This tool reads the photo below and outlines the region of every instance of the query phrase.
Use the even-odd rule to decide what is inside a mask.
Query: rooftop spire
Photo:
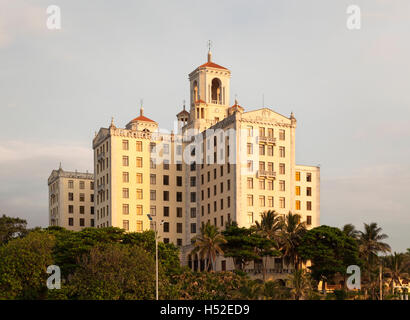
[[[211,48],[211,44],[212,46],[211,40],[208,40],[208,62],[211,62],[212,55]]]
[[[143,106],[143,99],[141,99],[140,102],[141,103],[140,110],[140,116],[143,116],[144,109]]]

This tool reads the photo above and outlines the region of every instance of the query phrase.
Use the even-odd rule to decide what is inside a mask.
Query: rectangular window
[[[268,145],[267,148],[267,155],[269,156],[273,156],[274,154],[274,149],[272,145]]]
[[[176,185],[178,186],[182,186],[182,176],[177,176],[176,179]]]
[[[137,189],[136,192],[136,199],[139,200],[143,199],[143,189]]]
[[[129,173],[127,172],[123,172],[123,183],[128,183],[129,181]]]
[[[279,174],[285,174],[285,164],[284,163],[280,163],[279,166]]]
[[[177,246],[182,246],[182,239],[178,238],[177,239]]]
[[[253,206],[253,195],[247,195],[247,205],[249,206]]]
[[[163,191],[163,200],[165,201],[169,201],[169,191]]]
[[[265,128],[263,127],[259,127],[259,135],[260,137],[264,137],[265,135]]]
[[[268,206],[270,207],[274,207],[274,200],[273,196],[268,196]]]
[[[312,180],[312,174],[311,173],[307,173],[306,177],[306,181],[309,182],[313,181]]]
[[[123,220],[123,229],[126,231],[130,230],[129,229],[129,220]]]
[[[261,190],[265,190],[265,180],[263,179],[259,179],[259,189]]]
[[[307,225],[311,225],[312,223],[312,216],[308,215],[307,218],[306,223]]]
[[[268,137],[269,137],[273,138],[274,136],[274,129],[272,128],[268,128]]]
[[[94,219],[90,219],[90,225],[91,227],[95,227],[95,220]]]
[[[123,198],[129,198],[129,189],[127,188],[123,188],[122,192],[123,196]]]
[[[282,209],[285,208],[285,198],[284,197],[280,197],[279,202],[280,209],[281,207]]]
[[[169,160],[164,160],[163,163],[163,169],[165,170],[169,170]]]
[[[268,180],[267,184],[268,182],[268,190],[274,190],[274,185],[272,180]]]
[[[141,173],[137,173],[136,176],[136,184],[142,184],[143,182],[143,174]]]
[[[143,158],[141,157],[137,157],[136,160],[136,167],[138,168],[142,168],[143,166]]]
[[[196,202],[196,193],[195,192],[191,192],[190,196],[191,200],[191,204],[192,203]]]
[[[154,190],[150,190],[150,200],[156,200],[156,191]]]
[[[74,206],[73,205],[69,205],[68,208],[68,213],[72,213],[70,214],[74,213]]]
[[[196,208],[190,208],[190,216],[191,218],[195,218],[196,216]]]
[[[80,193],[80,194],[79,198],[80,202],[85,202],[85,194],[84,193]]]
[[[152,159],[150,159],[150,169],[155,169],[156,167],[156,162]]]
[[[156,206],[150,206],[150,215],[152,216],[156,216]]]
[[[176,210],[177,214],[177,217],[180,218],[182,217],[182,207],[177,207],[177,212]]]
[[[128,140],[122,140],[122,150],[128,150]]]
[[[284,129],[280,129],[279,132],[279,140],[285,140],[285,130]]]
[[[247,154],[249,155],[253,154],[253,147],[252,143],[247,143]]]
[[[252,126],[248,126],[247,129],[247,133],[248,137],[252,137],[253,135],[253,127]]]
[[[143,215],[143,206],[141,205],[137,205],[136,208],[136,214],[139,215]]]
[[[80,206],[79,209],[79,213],[81,214],[85,214],[85,207],[84,206]]]
[[[296,172],[295,176],[295,180],[298,181],[300,181],[300,172]]]
[[[265,196],[259,196],[259,206],[264,207],[265,207]]]
[[[300,196],[301,194],[301,187],[300,186],[296,186],[296,190],[295,191],[296,195]]]
[[[129,204],[123,204],[122,207],[122,212],[124,215],[128,215],[129,213]]]
[[[150,174],[150,184],[152,185],[156,185],[156,175],[154,174]]]
[[[164,175],[163,178],[163,185],[169,185],[169,176],[168,175]]]
[[[163,208],[163,216],[165,217],[169,217],[169,207],[165,206]]]
[[[176,228],[177,226],[177,233],[182,233],[183,226],[182,223],[177,223]]]
[[[68,220],[68,224],[69,226],[73,226],[74,224],[74,219],[73,218],[69,218]]]
[[[279,190],[281,191],[285,191],[285,181],[284,180],[280,180],[279,183]]]
[[[261,145],[263,144],[259,145],[259,155],[264,156],[265,154],[265,145]]]
[[[279,148],[280,157],[283,158],[285,157],[285,147],[282,146],[280,147]]]
[[[68,183],[68,188],[73,189],[74,187],[74,181],[73,180],[69,180]]]
[[[142,141],[136,141],[136,150],[137,152],[141,152],[143,151],[142,148]]]
[[[182,202],[183,197],[182,192],[177,192],[176,195],[176,201],[178,202]]]
[[[190,186],[192,187],[196,186],[196,177],[195,176],[191,176],[190,179]]]
[[[85,182],[84,181],[80,181],[79,185],[80,187],[80,189],[85,189]]]
[[[143,230],[143,221],[139,220],[137,220],[136,223],[136,232],[142,232]]]
[[[306,190],[306,195],[308,196],[312,196],[312,188],[311,187],[307,187]]]
[[[192,234],[196,233],[196,223],[191,223],[190,228],[191,226],[190,230],[191,228],[191,233],[194,233]]]
[[[296,208],[296,210],[301,210],[301,204],[300,200],[296,200],[295,206]]]
[[[309,211],[313,210],[312,209],[312,202],[311,201],[307,201],[306,204],[306,209]]]
[[[168,233],[169,231],[169,222],[164,222],[163,227],[163,231],[164,233]]]
[[[125,166],[129,166],[129,160],[128,156],[123,156],[122,159],[122,165]]]

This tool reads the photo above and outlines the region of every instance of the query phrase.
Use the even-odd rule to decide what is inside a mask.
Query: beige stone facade
[[[132,120],[123,128],[117,128],[113,120],[108,128],[101,128],[93,141],[94,152],[96,227],[116,226],[129,231],[140,231],[152,228],[156,225],[162,241],[174,243],[182,248],[182,262],[188,263],[187,256],[190,251],[192,238],[198,234],[202,225],[209,222],[222,230],[228,221],[235,221],[241,226],[249,227],[260,219],[260,214],[267,210],[274,210],[283,216],[290,211],[300,214],[310,229],[320,224],[320,167],[296,165],[295,156],[295,140],[296,120],[293,114],[288,117],[266,108],[246,112],[237,101],[230,107],[230,70],[214,63],[209,52],[207,62],[189,74],[190,94],[189,113],[185,108],[177,114],[177,122],[173,132],[164,133],[159,130],[156,122],[146,117],[142,108],[139,116]],[[233,264],[220,257],[217,263],[217,270],[230,269]],[[148,214],[152,216],[154,222],[149,221]]]
[[[64,171],[61,167],[57,170],[53,170],[48,180],[49,196],[49,226],[60,226],[69,230],[78,231],[86,227],[95,227],[94,200],[94,175],[91,173],[85,173]]]

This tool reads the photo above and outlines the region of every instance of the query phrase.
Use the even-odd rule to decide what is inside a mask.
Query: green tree
[[[360,265],[361,263],[358,254],[359,254],[357,242],[353,238],[346,236],[340,229],[323,225],[312,229],[306,232],[298,249],[298,251],[302,258],[306,260],[311,260],[312,266],[308,268],[311,269],[313,278],[318,282],[322,280],[323,290],[325,289],[325,282],[336,274],[346,275],[347,266],[352,265]]]
[[[47,267],[53,264],[52,251],[55,241],[54,236],[41,232],[30,232],[26,237],[11,240],[6,244],[0,247],[0,299],[41,299],[46,297],[47,290],[46,285],[46,281],[49,276],[47,273]]]
[[[391,293],[394,294],[394,285],[402,285],[402,280],[408,278],[409,276],[405,263],[405,255],[401,253],[398,253],[394,252],[394,254],[387,256],[383,259],[385,263],[385,265],[389,274],[390,278]]]
[[[201,228],[201,234],[194,237],[194,248],[190,254],[194,255],[198,253],[201,259],[206,258],[207,263],[206,270],[215,270],[215,263],[217,255],[225,253],[221,247],[226,241],[222,234],[219,232],[217,227],[212,225],[209,222]]]
[[[314,289],[312,280],[309,273],[302,269],[298,270],[294,270],[290,278],[291,288],[291,292],[295,300],[306,299],[313,290]]]
[[[360,231],[356,230],[355,226],[352,224],[345,224],[342,230],[344,234],[354,239],[359,239],[360,233]]]
[[[5,215],[3,215],[0,219],[0,244],[2,244],[6,243],[12,239],[18,237],[24,236],[27,232],[26,228],[27,224],[26,220],[25,220],[18,218],[9,217]]]
[[[301,243],[302,239],[306,232],[306,223],[301,221],[300,215],[289,212],[282,221],[280,230],[279,235],[279,241],[281,250],[286,264],[292,264],[297,271],[301,263],[302,262],[298,253],[298,248]]]
[[[155,299],[155,262],[151,255],[143,249],[136,246],[111,243],[106,245],[99,245],[92,248],[88,254],[84,254],[78,262],[79,266],[65,289],[71,299],[120,300],[136,300]],[[160,278],[160,297],[167,298],[165,294],[165,288],[167,285],[167,279],[160,267],[159,280]]]

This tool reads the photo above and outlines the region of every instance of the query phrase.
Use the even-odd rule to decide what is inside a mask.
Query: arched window
[[[211,93],[212,97],[212,103],[219,104],[221,103],[221,83],[220,79],[216,78],[215,77],[212,81]]]
[[[196,79],[193,84],[193,94],[194,102],[198,101],[199,100],[198,97],[198,85]]]

